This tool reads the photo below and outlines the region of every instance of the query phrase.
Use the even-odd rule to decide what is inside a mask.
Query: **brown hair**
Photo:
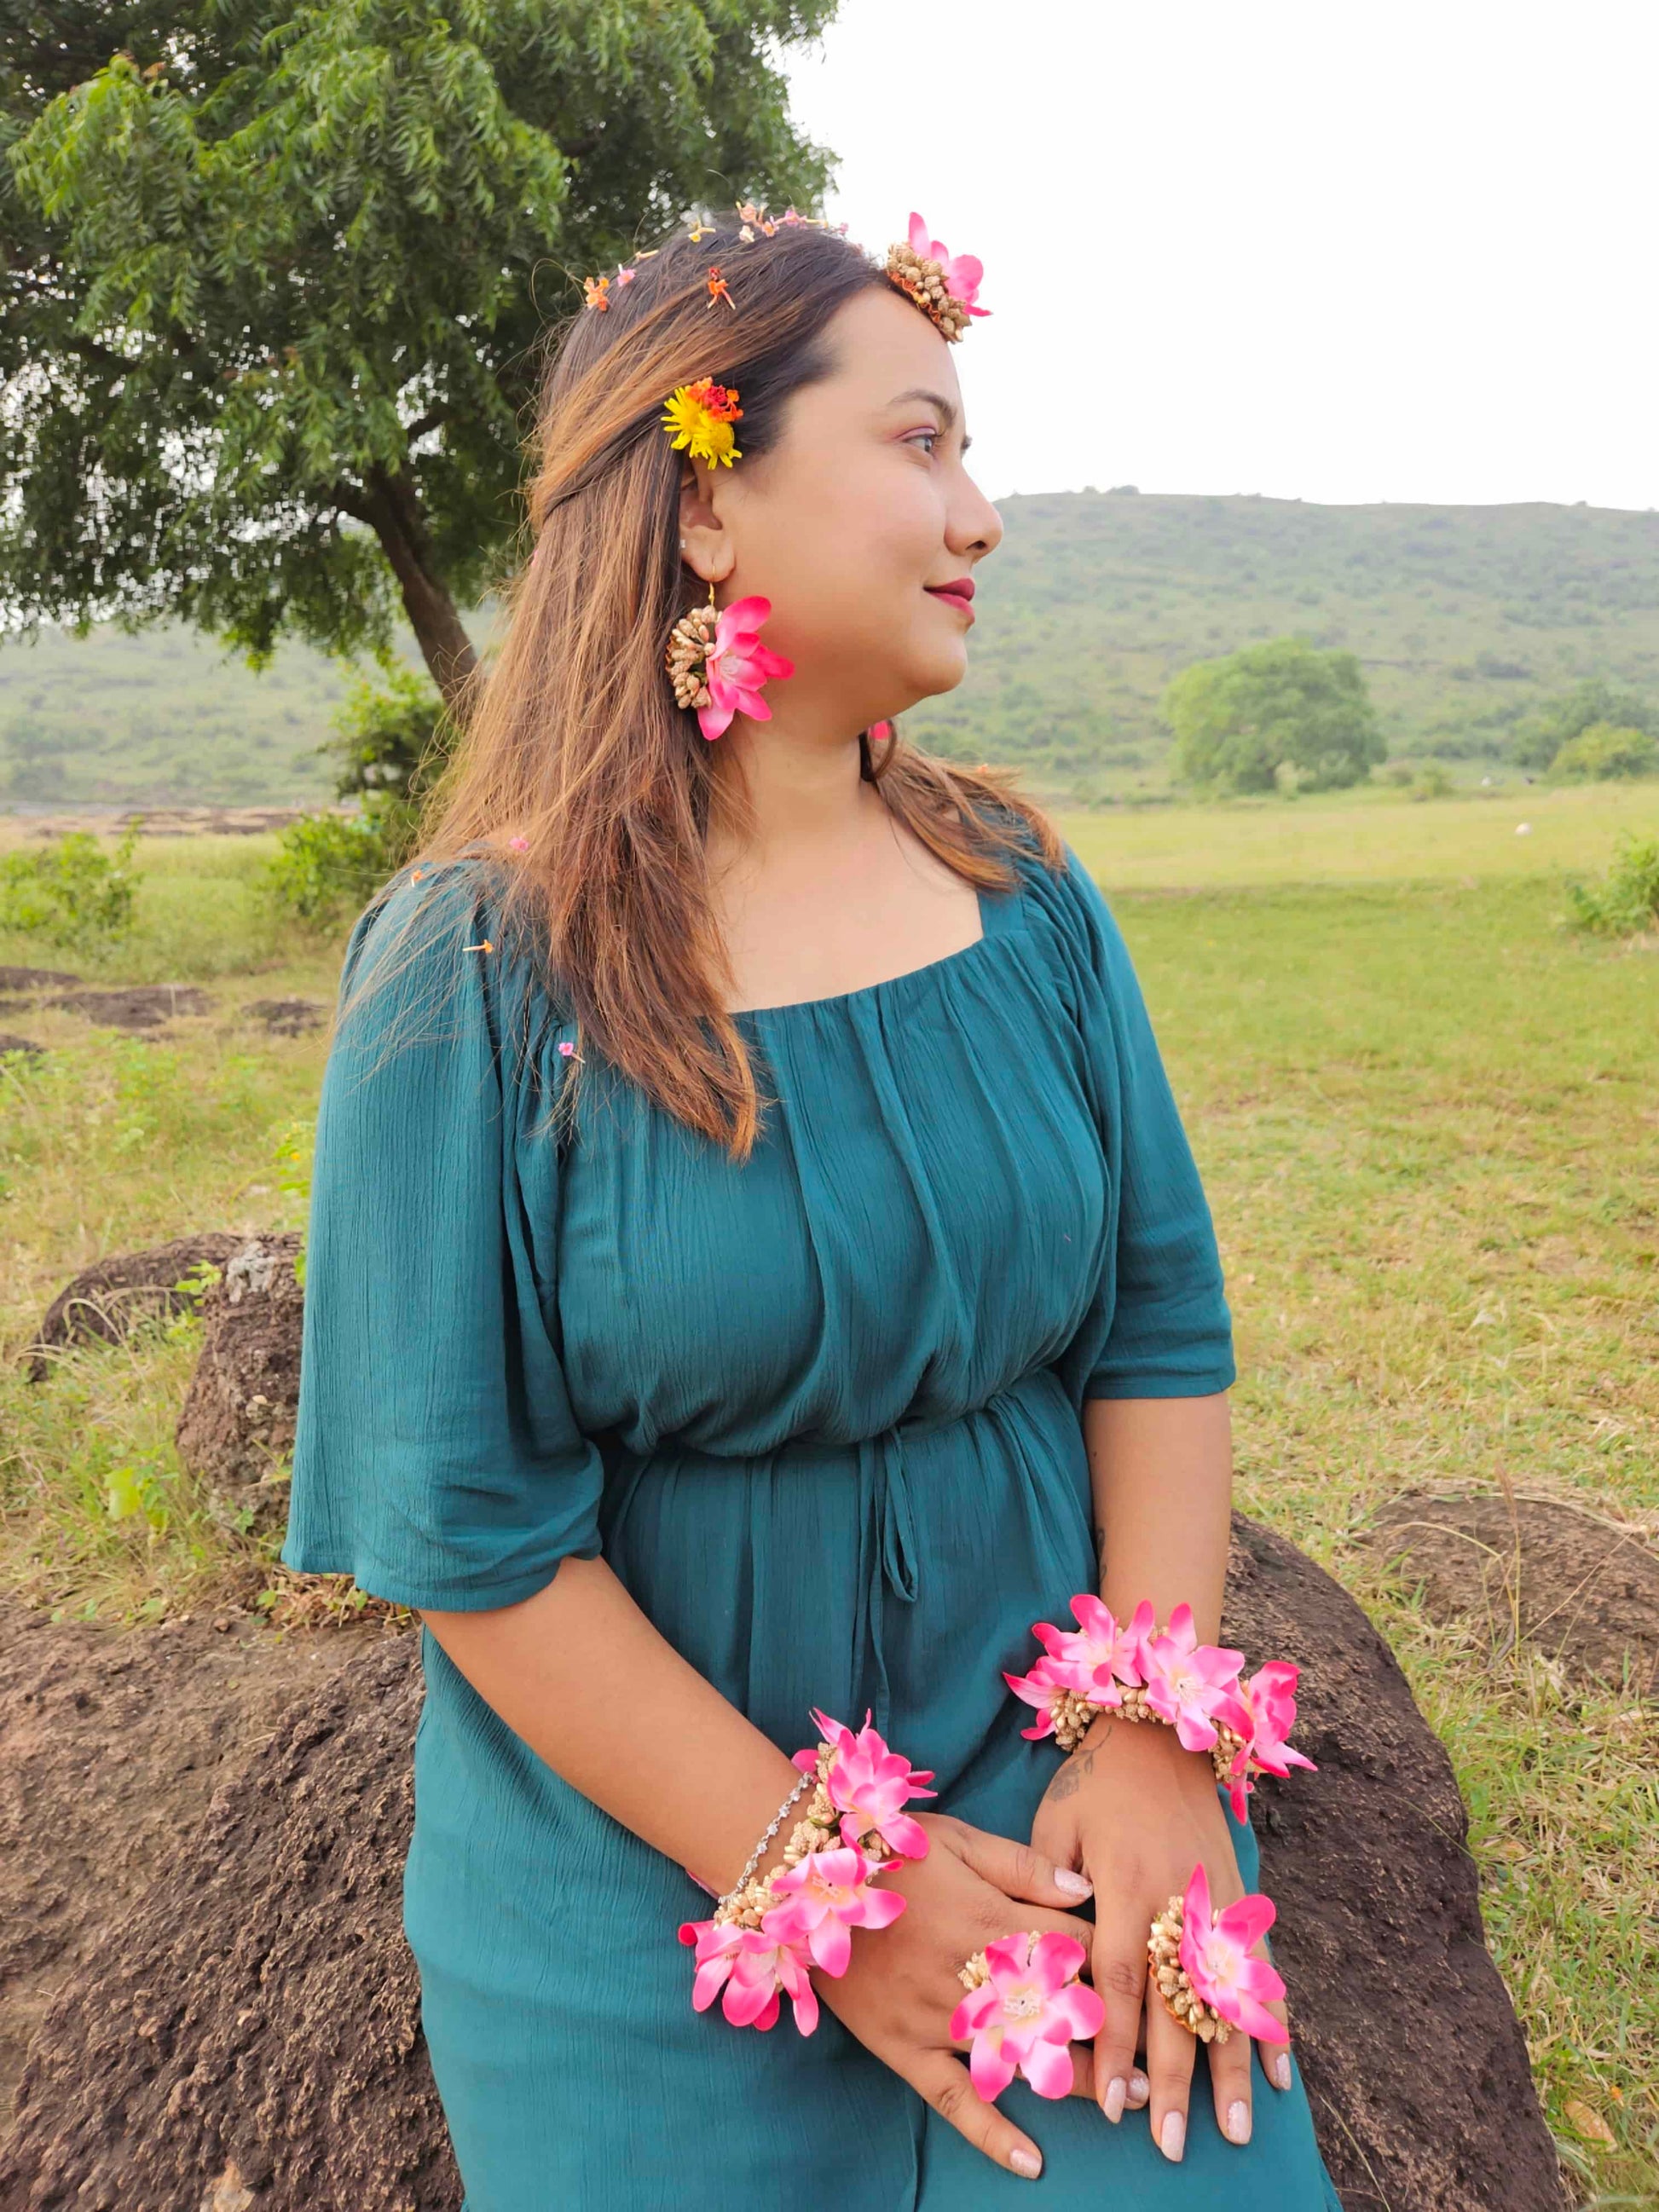
[[[476,675],[459,708],[466,732],[437,787],[418,859],[424,866],[484,851],[501,866],[502,929],[525,933],[552,994],[577,1024],[583,1057],[596,1052],[678,1119],[746,1159],[760,1128],[761,1097],[742,1035],[726,1010],[718,980],[729,972],[702,862],[712,810],[741,836],[753,826],[738,780],[720,773],[691,713],[676,707],[663,666],[671,629],[694,600],[677,550],[682,459],[660,425],[668,392],[705,376],[738,388],[745,459],[776,443],[788,397],[831,371],[825,326],[845,301],[888,279],[862,250],[829,229],[801,222],[744,243],[730,219],[694,240],[684,229],[610,289],[607,307],[579,309],[557,335],[542,388],[528,503],[534,553],[505,589],[506,634],[494,666]],[[895,815],[936,855],[976,885],[1006,890],[1016,879],[1001,854],[1033,836],[1047,866],[1062,866],[1060,840],[1042,810],[1012,789],[1013,770],[958,768],[908,744],[895,729],[874,761],[867,732],[860,740],[863,771]],[[723,269],[738,312],[709,295],[710,265]],[[580,1062],[572,1061],[560,1095],[573,1112]]]

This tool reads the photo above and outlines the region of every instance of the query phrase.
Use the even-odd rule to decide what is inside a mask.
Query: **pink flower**
[[[1045,1655],[1035,1662],[1027,1676],[1018,1676],[1003,1669],[1005,1680],[1018,1698],[1038,1711],[1038,1723],[1020,1731],[1023,1736],[1034,1741],[1054,1734],[1052,1701],[1056,1692],[1069,1686],[1061,1678],[1055,1662]]]
[[[814,1961],[832,1977],[845,1974],[850,1957],[850,1929],[856,1926],[880,1929],[890,1925],[905,1909],[907,1899],[899,1893],[869,1888],[869,1880],[895,1862],[871,1857],[857,1846],[845,1844],[807,1854],[793,1867],[774,1875],[772,1889],[786,1899],[763,1916],[763,1928],[776,1938],[805,1946]]]
[[[932,239],[921,216],[912,211],[909,222],[908,242],[912,251],[919,256],[937,262],[944,272],[947,293],[963,306],[970,316],[983,317],[992,312],[975,305],[983,275],[982,262],[972,255],[951,256],[944,243]]]
[[[890,1850],[908,1858],[925,1857],[929,1848],[926,1831],[901,1808],[910,1796],[939,1794],[921,1785],[932,1779],[933,1770],[914,1770],[903,1755],[892,1752],[868,1721],[856,1736],[842,1723],[811,1709],[822,1738],[833,1747],[824,1782],[832,1805],[844,1814],[841,1833],[846,1844],[859,1844],[866,1832],[874,1830]],[[817,1752],[810,1747],[794,1753],[793,1763],[808,1773],[816,1770]]]
[[[1072,1610],[1079,1625],[1079,1632],[1062,1632],[1043,1623],[1034,1625],[1034,1631],[1045,1644],[1066,1685],[1100,1706],[1117,1706],[1122,1702],[1118,1685],[1139,1686],[1142,1681],[1141,1648],[1156,1620],[1152,1603],[1144,1600],[1129,1622],[1121,1628],[1100,1597],[1080,1592],[1071,1600]]]
[[[1216,1715],[1244,1739],[1229,1769],[1229,1797],[1236,1817],[1243,1820],[1253,1767],[1285,1777],[1295,1765],[1317,1771],[1316,1763],[1285,1741],[1296,1719],[1295,1686],[1300,1672],[1293,1662],[1267,1662],[1250,1677],[1236,1684],[1231,1696],[1216,1709]]]
[[[1179,1948],[1180,1962],[1195,1993],[1224,2018],[1254,2038],[1288,2044],[1287,2032],[1265,2006],[1285,1995],[1284,1980],[1267,1960],[1250,1955],[1251,1948],[1273,1923],[1277,1910],[1269,1898],[1259,1893],[1248,1894],[1212,1916],[1206,1873],[1201,1862],[1195,1866],[1183,1898],[1183,1929]]]
[[[1243,1652],[1197,1644],[1192,1607],[1184,1603],[1174,1608],[1166,1633],[1144,1639],[1139,1662],[1145,1674],[1148,1705],[1159,1717],[1174,1724],[1183,1747],[1194,1751],[1213,1747],[1218,1736],[1212,1716],[1235,1693]]]
[[[528,849],[529,842],[526,836],[520,834],[511,836],[507,841],[508,849],[516,852],[523,852]]]
[[[682,1923],[678,1931],[681,1942],[696,1946],[696,1971],[693,1990],[693,2008],[705,2011],[723,1988],[722,2010],[732,2024],[769,2030],[780,2014],[780,1990],[791,1996],[797,2027],[802,2033],[812,2033],[817,2022],[818,2004],[806,1971],[806,1962],[787,1935],[710,1920]]]
[[[948,2026],[952,2040],[973,2039],[968,2069],[981,2100],[993,2102],[1019,2071],[1037,2094],[1052,2099],[1066,2096],[1073,2087],[1069,2042],[1094,2037],[1104,2021],[1104,2004],[1095,1990],[1075,1979],[1087,1955],[1079,1941],[1053,1929],[1035,1937],[1027,1931],[989,1942],[983,1948],[990,1978],[957,2003]]]
[[[771,617],[771,603],[763,596],[750,596],[734,603],[719,612],[714,642],[707,655],[703,677],[710,694],[710,704],[697,710],[702,734],[711,741],[725,732],[738,711],[757,720],[770,720],[770,708],[759,696],[759,687],[767,681],[793,675],[793,662],[759,644],[758,629]]]

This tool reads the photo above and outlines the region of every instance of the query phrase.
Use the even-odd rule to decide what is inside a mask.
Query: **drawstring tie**
[[[865,1706],[871,1707],[877,1732],[888,1736],[890,1719],[889,1679],[883,1632],[886,1590],[905,1604],[914,1604],[918,1594],[915,1526],[899,1427],[894,1424],[858,1444],[858,1474],[861,1513],[853,1657],[853,1680],[857,1707],[846,1719],[855,1730],[863,1724]],[[866,1668],[873,1667],[873,1689],[866,1686]]]

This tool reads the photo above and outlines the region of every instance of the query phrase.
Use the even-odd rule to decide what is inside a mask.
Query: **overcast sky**
[[[878,253],[917,208],[951,250],[980,254],[992,319],[975,323],[957,350],[980,483],[991,495],[1135,483],[1142,490],[1263,494],[1322,501],[1563,502],[1659,507],[1659,175],[1655,149],[1659,24],[1656,0],[842,0],[839,22],[790,64],[797,118],[842,158],[832,214]]]

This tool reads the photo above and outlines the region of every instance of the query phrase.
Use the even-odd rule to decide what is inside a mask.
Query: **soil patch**
[[[206,1014],[218,1003],[212,995],[197,987],[177,984],[120,987],[106,990],[88,989],[55,996],[46,1000],[46,1005],[74,1012],[97,1024],[127,1030],[140,1030],[158,1027],[175,1017]]]
[[[1659,1554],[1644,1532],[1550,1498],[1482,1493],[1442,1496],[1411,1491],[1378,1509],[1361,1540],[1399,1563],[1400,1571],[1422,1584],[1424,1608],[1437,1621],[1462,1616],[1484,1624],[1500,1657],[1519,1636],[1560,1662],[1571,1680],[1620,1684],[1628,1654],[1632,1686],[1643,1699],[1659,1696]]]
[[[297,998],[265,1000],[252,1002],[243,1009],[244,1017],[261,1023],[269,1034],[295,1036],[322,1027],[329,1010],[322,1001]]]
[[[30,1058],[42,1056],[46,1048],[20,1035],[0,1030],[0,1057],[9,1054],[20,1054]]]
[[[236,1778],[284,1724],[344,1663],[378,1639],[373,1625],[272,1632],[258,1615],[222,1610],[114,1632],[90,1623],[56,1623],[11,1597],[0,1597],[0,2137],[9,2126],[25,2048],[55,1993],[89,1957],[101,1935],[175,1865],[181,1842],[195,1831],[216,1788]]]
[[[0,965],[0,992],[19,992],[78,983],[82,980],[79,975],[67,972],[27,967]]]

